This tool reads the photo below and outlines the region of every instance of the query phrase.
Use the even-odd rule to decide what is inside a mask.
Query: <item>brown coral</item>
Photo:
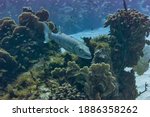
[[[91,98],[89,99],[111,99],[113,97],[117,96],[117,88],[118,88],[117,86],[115,76],[114,78],[111,72],[110,73],[110,68],[109,64],[101,63],[103,64],[92,64],[89,69],[90,74],[89,75],[89,79],[87,79],[86,87],[85,87],[89,97]]]
[[[126,67],[132,67],[137,64],[138,61],[140,56],[142,56],[142,49],[144,48],[145,42],[145,36],[149,36],[146,34],[149,34],[150,30],[150,21],[147,16],[135,10],[129,9],[131,10],[124,11],[126,10],[120,10],[116,13],[108,17],[107,22],[106,20],[105,27],[110,25],[110,34],[112,37],[111,48],[112,46],[112,59],[114,67],[120,69],[120,68],[123,69]]]
[[[19,16],[19,23],[21,26],[25,26],[33,30],[35,29],[35,27],[39,20],[39,18],[32,13],[30,12],[24,12],[20,15]]]
[[[133,70],[130,72],[122,71],[119,78],[119,82],[120,86],[119,89],[120,95],[119,99],[122,99],[131,100],[135,99],[138,95],[136,87],[135,76],[134,75],[134,71]]]
[[[52,32],[57,33],[58,31],[58,30],[55,24],[51,21],[50,21],[47,23]]]
[[[30,12],[34,14],[34,12],[33,12],[31,7],[23,7],[22,10],[22,12]]]
[[[19,16],[19,20],[20,26],[16,26],[16,27],[12,29],[12,33],[7,36],[4,37],[0,42],[0,46],[6,50],[12,55],[16,57],[16,60],[21,64],[24,69],[29,69],[27,68],[33,64],[33,63],[37,62],[40,57],[43,56],[53,54],[55,53],[51,51],[54,50],[58,52],[59,52],[59,48],[57,44],[53,42],[47,43],[49,44],[44,44],[44,27],[42,22],[40,21],[39,20],[37,16],[36,16],[31,12],[24,12]],[[3,30],[2,28],[2,32],[5,32],[4,28]]]
[[[9,18],[5,18],[1,20],[0,27],[0,41],[3,37],[11,35],[13,31],[13,30],[16,26],[16,25],[15,21]]]
[[[105,24],[105,27],[110,26],[110,32],[111,38],[112,40],[110,44],[111,50],[111,58],[112,62],[113,70],[117,77],[117,79],[120,85],[119,86],[120,99],[135,99],[137,95],[137,93],[135,83],[135,78],[133,69],[132,72],[126,72],[123,70],[127,67],[133,67],[137,64],[140,57],[141,56],[143,56],[143,51],[142,51],[145,45],[145,37],[149,35],[150,29],[150,21],[147,16],[135,10],[131,9],[129,10],[122,10],[116,11],[118,12],[114,14],[109,16]]]
[[[38,18],[39,16],[39,21],[47,21],[49,17],[49,12],[47,10],[43,9],[42,10],[37,12],[36,15]]]

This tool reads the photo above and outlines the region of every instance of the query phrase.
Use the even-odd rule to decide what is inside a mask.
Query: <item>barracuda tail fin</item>
[[[44,43],[48,43],[50,40],[50,38],[49,38],[52,32],[51,31],[48,26],[45,22],[43,22],[44,30],[44,40],[45,38]]]

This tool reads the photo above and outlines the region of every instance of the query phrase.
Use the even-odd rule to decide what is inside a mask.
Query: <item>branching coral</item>
[[[142,51],[145,45],[145,36],[148,36],[150,31],[150,21],[147,16],[135,10],[129,9],[131,10],[120,10],[116,13],[112,15],[110,15],[105,23],[105,27],[110,26],[110,32],[111,38],[112,40],[110,44],[111,50],[111,57],[113,69],[114,73],[116,74],[119,85],[120,99],[135,99],[137,95],[136,96],[137,93],[135,83],[135,78],[133,69],[132,72],[126,72],[123,70],[127,67],[133,67],[137,64],[140,57],[143,56],[143,51]]]
[[[109,64],[105,64],[104,63],[100,64],[92,64],[89,69],[89,78],[87,80],[86,87],[85,87],[89,97],[91,98],[89,99],[111,99],[113,97],[117,96],[117,92],[116,92],[118,87],[117,86],[115,76],[114,78],[111,72],[110,73],[110,68]]]
[[[68,66],[67,66],[66,70],[63,68],[55,68],[52,72],[52,76],[58,79],[64,78],[62,79],[71,84],[71,85],[76,86],[76,87],[80,92],[84,92],[87,96],[88,99],[107,99],[118,96],[117,95],[117,89],[118,87],[115,79],[112,75],[110,71],[110,66],[107,64],[101,63],[103,64],[93,64],[89,67],[91,68],[85,67],[81,68],[74,62],[68,62]]]
[[[112,46],[112,59],[114,68],[118,69],[117,72],[119,69],[123,69],[126,67],[132,67],[137,64],[138,61],[140,56],[142,56],[142,49],[144,48],[145,42],[145,36],[149,36],[148,35],[150,31],[150,21],[147,16],[135,10],[131,10],[133,9],[125,11],[126,10],[120,10],[116,13],[112,15],[110,15],[105,23],[105,27],[110,26],[110,34],[112,37],[111,48]]]

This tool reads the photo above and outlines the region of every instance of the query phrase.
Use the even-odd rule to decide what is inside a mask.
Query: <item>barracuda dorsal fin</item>
[[[83,44],[86,44],[81,36],[80,39],[76,39],[75,36],[70,35],[71,38],[74,39],[75,39],[79,42]]]

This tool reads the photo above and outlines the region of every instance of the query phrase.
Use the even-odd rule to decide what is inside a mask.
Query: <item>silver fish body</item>
[[[45,35],[45,39],[44,43],[47,43],[51,40],[53,40],[63,48],[66,50],[75,54],[82,58],[89,59],[93,58],[92,57],[88,47],[82,42],[76,39],[71,36],[67,35],[63,33],[54,33],[49,30],[47,25],[44,23],[44,28],[45,26],[44,31]],[[48,35],[49,33],[49,37]]]

